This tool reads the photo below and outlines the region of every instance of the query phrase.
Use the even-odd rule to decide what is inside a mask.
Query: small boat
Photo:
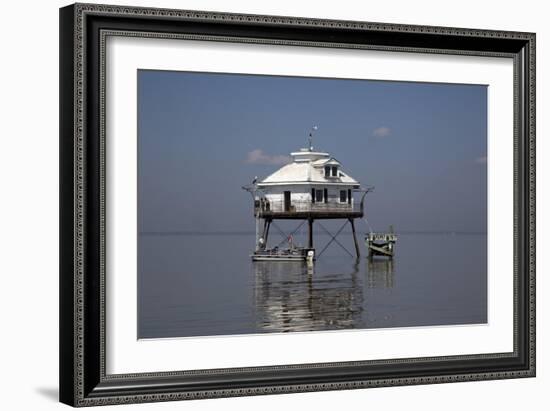
[[[280,248],[276,247],[269,249],[260,249],[254,252],[251,256],[253,261],[303,261],[312,262],[315,258],[315,249],[302,247]]]

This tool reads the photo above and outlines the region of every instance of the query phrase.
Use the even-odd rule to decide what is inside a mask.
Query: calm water
[[[297,262],[252,262],[249,257],[254,241],[254,234],[141,234],[139,238],[139,282],[138,293],[139,321],[138,338],[176,337],[323,330],[487,323],[486,234],[399,234],[395,260],[377,259],[371,262],[364,256],[356,261],[334,242],[318,259],[312,268]],[[318,253],[331,237],[316,232],[315,239]],[[353,250],[349,234],[343,233],[338,239],[348,250]],[[366,255],[366,249],[361,241],[361,252]]]

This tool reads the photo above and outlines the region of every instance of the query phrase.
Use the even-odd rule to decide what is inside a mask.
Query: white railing
[[[361,205],[354,202],[351,203],[335,201],[329,198],[329,202],[313,202],[306,200],[293,200],[288,204],[281,200],[257,200],[255,203],[255,211],[262,213],[281,213],[304,212],[361,212]]]

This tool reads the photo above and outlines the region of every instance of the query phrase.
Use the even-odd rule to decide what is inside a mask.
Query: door
[[[291,192],[289,191],[284,191],[284,211],[290,211],[291,201]]]

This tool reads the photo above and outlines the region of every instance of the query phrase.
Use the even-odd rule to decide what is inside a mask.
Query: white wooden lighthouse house
[[[308,220],[308,249],[313,251],[313,226],[315,220],[324,219],[347,219],[352,227],[356,256],[359,257],[359,249],[356,237],[354,220],[363,217],[363,202],[365,194],[370,190],[362,190],[360,183],[348,174],[343,168],[341,163],[327,152],[315,151],[312,146],[310,133],[309,147],[290,153],[291,161],[267,177],[244,188],[251,192],[254,198],[254,214],[257,219],[264,219],[263,232],[257,234],[258,238],[257,252],[266,249],[269,234],[269,230],[273,220],[280,219]]]

